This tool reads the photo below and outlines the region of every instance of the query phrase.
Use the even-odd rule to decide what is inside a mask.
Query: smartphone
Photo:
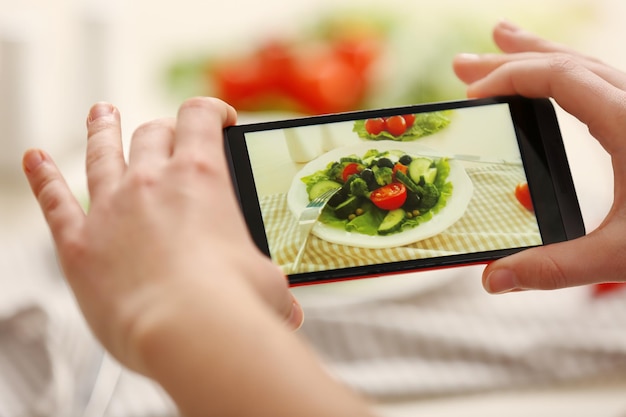
[[[527,248],[576,238],[586,233],[554,109],[549,99],[532,99],[514,96],[443,102],[230,126],[224,130],[226,156],[229,162],[234,188],[251,235],[258,248],[285,271],[292,286],[489,262]],[[327,190],[336,190],[316,215],[310,233],[301,218],[311,201]]]

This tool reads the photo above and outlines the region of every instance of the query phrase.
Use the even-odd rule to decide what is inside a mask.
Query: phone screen
[[[564,188],[556,186],[550,166],[562,166],[562,160],[551,163],[543,140],[528,138],[542,135],[542,123],[532,123],[506,100],[473,105],[405,108],[331,117],[309,118],[294,122],[252,125],[230,135],[240,137],[239,146],[229,147],[230,155],[240,154],[241,158],[232,158],[231,164],[243,210],[256,242],[267,255],[289,275],[292,284],[327,281],[494,259],[521,249],[566,239],[571,236],[562,219],[563,208],[557,195]],[[316,220],[299,260],[298,254],[308,233],[298,219],[311,200],[329,189],[337,189]]]

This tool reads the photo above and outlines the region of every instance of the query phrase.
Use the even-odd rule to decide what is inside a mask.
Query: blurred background
[[[435,2],[392,0],[384,2],[361,0],[304,0],[297,2],[236,0],[225,2],[186,0],[172,2],[77,0],[24,0],[20,1],[0,0],[0,170],[3,186],[23,189],[24,183],[19,166],[20,156],[27,146],[40,146],[52,153],[80,190],[83,186],[81,166],[75,176],[73,164],[83,148],[85,114],[93,101],[108,100],[120,107],[127,140],[138,123],[157,117],[173,115],[181,101],[188,96],[205,94],[221,96],[239,108],[242,121],[303,113],[319,113],[460,98],[464,98],[464,88],[454,76],[449,62],[458,51],[494,51],[489,34],[494,23],[504,17],[550,38],[567,43],[611,61],[623,60],[623,52],[614,40],[620,36],[623,5],[616,0],[537,0],[504,2],[493,0],[466,2],[443,0]]]
[[[464,98],[464,87],[454,76],[450,63],[455,53],[496,51],[491,41],[491,27],[504,18],[556,41],[563,42],[621,68],[626,68],[626,52],[623,47],[626,4],[618,0],[432,1],[408,0],[304,0],[289,2],[282,0],[179,1],[115,0],[0,0],[0,243],[5,255],[0,260],[0,293],[6,293],[17,277],[33,277],[32,284],[59,274],[50,257],[46,228],[19,169],[21,153],[30,146],[46,148],[55,157],[80,199],[86,196],[83,173],[84,121],[91,103],[103,100],[113,102],[121,111],[126,144],[137,125],[152,118],[174,115],[183,98],[195,95],[216,95],[232,103],[240,112],[240,121],[263,120],[300,114],[313,114]],[[612,187],[609,159],[589,136],[585,127],[559,110],[559,116],[575,180],[588,230],[597,226],[610,206]],[[362,383],[364,375],[345,365],[363,352],[320,342],[318,348],[332,364],[334,348],[344,352],[334,358],[341,377],[368,393],[381,394],[383,403],[413,395],[420,398],[477,391],[451,388],[445,383],[424,388],[417,384],[411,392]],[[316,307],[313,301],[304,335],[325,342],[345,330],[345,324],[329,323],[328,306]],[[579,409],[579,402],[565,409],[562,391],[549,398],[506,395],[488,399],[498,405],[508,402],[543,401],[546,415]],[[616,416],[626,412],[626,405],[611,385],[595,391],[590,400],[604,402],[604,414],[595,409],[594,415]],[[546,306],[561,306],[574,316],[585,299],[580,293],[564,292],[538,301],[548,316],[556,312]],[[573,375],[547,371],[524,374],[501,385],[514,388],[537,380],[553,382]],[[506,303],[491,304],[480,295],[469,308],[491,317],[507,309]],[[389,313],[390,305],[383,303],[374,308],[353,306],[348,317],[362,317],[363,309],[369,310],[372,323]],[[431,313],[443,311],[468,295],[463,293],[441,294]],[[458,403],[429,402],[418,406],[432,414],[458,411]],[[482,415],[501,414],[475,397],[460,404]],[[579,372],[576,380],[589,376],[595,378],[616,363],[604,364],[602,368],[589,365],[594,372]],[[611,357],[623,366],[626,347],[620,340]],[[615,320],[603,322],[610,338],[620,330]],[[559,338],[551,346],[557,358],[568,339]],[[481,328],[476,340],[489,344],[488,328]],[[388,415],[405,415],[402,407],[389,406]],[[492,380],[478,389],[492,389],[499,384]],[[440,374],[438,370],[422,370],[427,378]],[[566,313],[552,324],[570,323]],[[404,301],[414,306],[426,301],[418,298]],[[608,311],[590,311],[607,320]],[[538,312],[531,327],[545,320]],[[34,272],[25,266],[45,265]],[[479,270],[468,271],[477,281]],[[522,306],[510,313],[518,318]],[[356,333],[347,345],[364,335]],[[500,332],[499,337],[506,339],[511,335]]]
[[[72,0],[23,0],[19,2],[2,0],[0,16],[2,79],[2,168],[8,171],[25,146],[38,144],[59,155],[82,141],[84,116],[93,101],[110,100],[120,107],[128,135],[139,122],[155,117],[173,114],[181,100],[190,95],[207,94],[222,96],[244,112],[321,113],[464,97],[463,86],[454,78],[449,62],[458,51],[491,51],[490,29],[498,19],[506,18],[551,38],[587,49],[600,34],[613,29],[615,1],[566,0],[501,2],[493,0],[462,2],[447,0],[432,2],[393,0],[384,2],[353,0],[339,2],[327,0],[305,0],[297,2],[236,0],[225,2],[182,0],[175,2]],[[588,50],[611,57],[617,44],[608,42],[604,51]]]

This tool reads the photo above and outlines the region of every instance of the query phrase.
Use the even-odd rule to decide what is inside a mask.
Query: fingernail
[[[101,118],[108,117],[114,114],[116,110],[114,106],[108,103],[101,102],[96,104],[92,106],[89,112],[87,120],[87,124],[89,124],[96,120]]]
[[[472,53],[461,53],[456,56],[457,61],[458,60],[463,60],[461,61],[471,62],[480,60],[480,55]]]
[[[503,29],[511,32],[515,32],[520,30],[520,27],[505,19],[499,22],[499,27]]]
[[[485,289],[489,292],[495,294],[500,294],[509,292],[513,290],[517,289],[517,280],[516,276],[513,271],[506,269],[500,269],[492,272],[488,275],[485,284]]]
[[[288,320],[288,324],[293,331],[297,331],[301,328],[304,322],[304,314],[301,306],[294,297],[291,311],[290,316]]]
[[[35,149],[29,150],[24,154],[23,161],[23,165],[24,171],[29,173],[32,172],[38,168],[44,160],[44,155],[40,150]]]

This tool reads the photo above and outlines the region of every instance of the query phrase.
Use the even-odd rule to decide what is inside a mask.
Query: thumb
[[[257,294],[261,297],[268,307],[274,311],[290,330],[295,331],[299,329],[302,325],[304,320],[304,313],[302,307],[296,297],[290,290],[288,280],[279,266],[273,263],[267,258],[263,256],[256,265],[254,272],[246,275],[252,277],[251,284]]]
[[[292,303],[291,310],[288,316],[287,321],[288,326],[291,330],[296,331],[303,325],[304,319],[304,313],[302,308],[296,297],[292,295]]]
[[[533,248],[496,261],[490,264],[483,273],[483,286],[490,293],[504,293],[519,290],[533,289],[548,290],[564,288],[594,283],[613,281],[624,281],[623,271],[626,270],[626,258],[619,234],[616,229],[606,228],[598,229],[586,236],[571,241]]]

